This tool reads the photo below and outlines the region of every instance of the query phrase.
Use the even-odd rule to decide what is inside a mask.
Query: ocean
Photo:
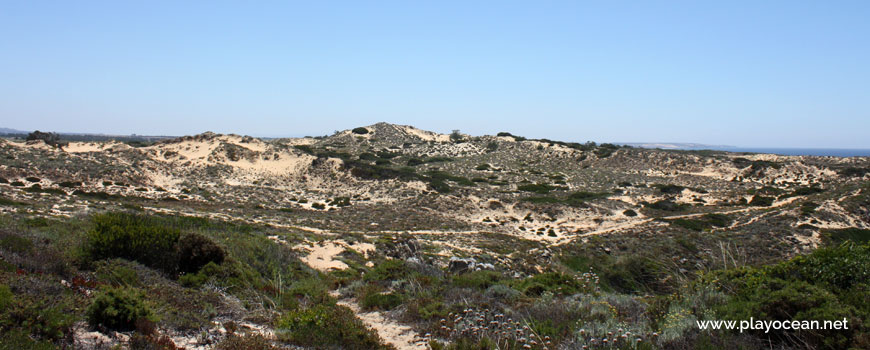
[[[724,147],[722,148],[705,148],[708,149],[719,150],[723,151],[734,152],[767,153],[773,154],[793,156],[825,156],[848,157],[870,157],[870,149],[855,149],[811,148],[754,148],[732,147]]]

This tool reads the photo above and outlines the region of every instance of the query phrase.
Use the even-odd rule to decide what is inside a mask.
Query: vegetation
[[[84,348],[81,330],[106,334],[110,342],[93,348],[176,349],[173,339],[207,340],[214,349],[381,349],[390,348],[366,322],[400,323],[435,349],[562,349],[867,348],[867,277],[869,187],[856,179],[869,164],[859,157],[846,162],[819,157],[758,161],[724,152],[644,150],[605,144],[531,140],[511,135],[466,137],[449,142],[385,124],[299,142],[207,134],[152,143],[145,149],[118,147],[106,152],[70,153],[44,147],[0,145],[0,188],[0,349]],[[846,318],[852,328],[847,332],[700,331],[694,321],[749,317],[766,320]],[[298,169],[258,171],[256,167],[298,161]],[[221,146],[205,157],[194,151],[201,140]],[[699,167],[718,173],[714,176],[698,176]],[[233,159],[249,159],[251,164],[232,164]]]
[[[352,128],[352,133],[360,135],[368,134],[369,132],[369,130],[367,128],[363,127],[358,127],[353,129]]]
[[[98,295],[87,309],[87,319],[89,324],[95,327],[104,327],[114,330],[133,330],[137,321],[144,320],[150,320],[154,318],[152,311],[147,307],[138,291],[120,288],[109,288]]]

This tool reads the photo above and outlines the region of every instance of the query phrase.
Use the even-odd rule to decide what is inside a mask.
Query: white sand
[[[337,304],[348,307],[369,327],[375,330],[378,334],[386,343],[394,346],[399,350],[420,350],[429,348],[425,342],[411,327],[400,324],[384,316],[383,313],[377,311],[369,312],[362,312],[358,305],[350,300],[345,299],[337,301]]]

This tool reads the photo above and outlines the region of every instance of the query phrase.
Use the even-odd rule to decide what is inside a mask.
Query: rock
[[[470,258],[466,259],[463,258],[451,257],[448,262],[448,271],[451,273],[458,273],[467,271],[473,269],[476,264],[474,259]]]

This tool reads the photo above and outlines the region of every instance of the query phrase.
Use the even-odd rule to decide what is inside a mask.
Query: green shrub
[[[571,276],[554,272],[538,274],[520,281],[517,285],[517,289],[521,290],[525,295],[532,296],[538,296],[545,292],[550,292],[556,294],[568,295],[577,293],[581,291],[583,286],[578,280]]]
[[[23,330],[11,330],[0,334],[3,337],[0,341],[0,350],[54,350],[58,348],[50,341],[33,340],[29,333]]]
[[[842,169],[838,171],[838,175],[845,177],[862,177],[869,173],[870,173],[870,168],[847,167]]]
[[[521,185],[516,188],[520,191],[532,192],[540,194],[546,194],[555,189],[557,189],[557,187],[545,184],[524,184],[526,185]]]
[[[668,221],[672,224],[694,231],[701,231],[714,228],[712,227],[727,227],[733,220],[725,214],[706,214],[697,219],[677,219]]]
[[[624,211],[623,214],[624,215],[628,217],[635,217],[638,215],[634,210],[628,209]]]
[[[224,250],[218,245],[210,239],[200,234],[194,233],[186,233],[180,237],[177,243],[178,270],[182,272],[191,273],[199,271],[204,266],[209,263],[221,264],[224,260],[225,256]]]
[[[466,288],[472,288],[481,290],[485,290],[491,286],[496,284],[504,278],[501,273],[495,271],[483,270],[475,271],[453,276],[452,281],[455,286]]]
[[[369,130],[367,128],[363,127],[358,127],[353,129],[352,128],[352,133],[361,135],[368,134],[369,132]]]
[[[662,193],[667,194],[678,194],[682,192],[685,188],[685,187],[677,185],[669,184],[665,184],[667,185],[652,185],[655,187]]]
[[[92,219],[93,227],[88,233],[88,252],[91,259],[122,258],[139,262],[147,266],[162,269],[168,272],[174,272],[176,268],[175,253],[180,231],[161,223],[151,220],[147,217],[124,213],[107,213],[95,215]]]
[[[671,200],[662,200],[646,205],[650,208],[658,210],[667,211],[681,211],[687,209],[688,205],[681,203],[677,203]]]
[[[388,349],[381,342],[380,338],[375,331],[368,329],[354,314],[351,310],[343,306],[319,304],[308,308],[292,310],[283,315],[276,323],[278,330],[278,339],[295,345],[320,349],[335,348],[360,349]]]
[[[754,206],[770,206],[774,203],[774,198],[772,197],[763,196],[759,195],[755,195],[748,204]]]
[[[351,202],[349,197],[337,197],[332,200],[331,204],[335,206],[342,207],[350,206]]]
[[[517,299],[521,296],[520,292],[508,286],[500,284],[495,284],[486,289],[484,295],[487,297],[505,302],[511,302]]]
[[[0,312],[2,312],[11,305],[14,297],[9,287],[5,285],[0,285]]]
[[[866,243],[870,242],[870,230],[866,229],[852,228],[845,228],[843,229],[832,229],[824,231],[823,237],[826,242],[830,244],[838,244],[842,242],[849,241],[857,243]]]
[[[360,160],[375,161],[379,159],[376,155],[371,153],[366,152],[360,154],[359,157]]]
[[[389,310],[398,306],[402,303],[402,297],[394,293],[368,293],[362,300],[360,304],[362,308],[369,310]]]
[[[369,281],[385,281],[396,280],[405,277],[410,273],[410,269],[405,264],[403,260],[397,259],[391,259],[377,263],[373,269],[365,274],[364,280]]]
[[[141,293],[134,289],[120,288],[109,288],[98,295],[93,301],[86,311],[88,323],[92,326],[101,326],[115,330],[133,330],[137,321],[143,319],[152,319],[153,315],[151,311],[144,303]]]
[[[15,253],[19,254],[26,253],[30,252],[33,248],[33,243],[31,240],[12,233],[0,232],[0,250],[4,250],[11,253]]]
[[[813,348],[835,349],[856,348],[865,348],[870,332],[864,323],[870,313],[867,301],[870,291],[870,246],[847,242],[839,246],[821,248],[808,255],[799,256],[778,264],[756,268],[747,267],[714,272],[704,276],[703,281],[711,281],[722,290],[732,292],[730,298],[715,309],[721,319],[747,319],[751,316],[763,320],[841,320],[845,317],[849,322],[850,330],[833,333],[812,331],[796,332],[782,331],[761,335],[786,344],[792,343],[795,339]]]
[[[233,334],[229,334],[229,335],[216,345],[215,345],[214,350],[277,350],[281,348],[274,345],[265,337],[259,334],[252,334],[240,336]]]
[[[814,213],[815,211],[819,206],[819,204],[812,202],[805,202],[803,203],[802,203],[800,208],[800,212],[802,216],[808,216]]]

